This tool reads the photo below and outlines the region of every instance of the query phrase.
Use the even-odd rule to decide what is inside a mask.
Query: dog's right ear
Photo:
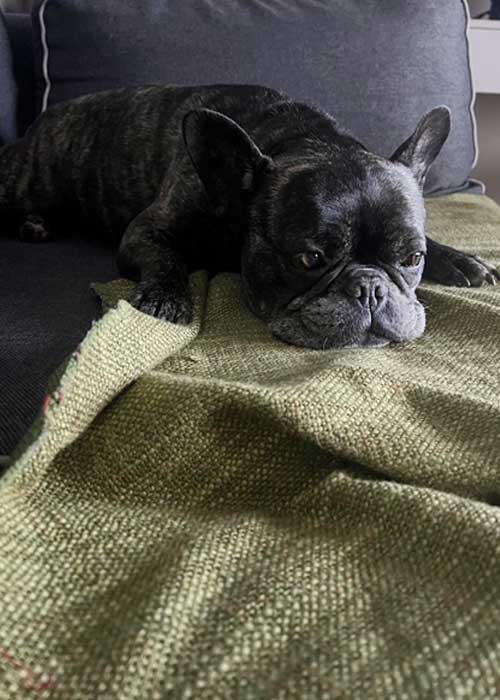
[[[225,215],[231,201],[235,198],[241,198],[243,192],[249,193],[255,188],[258,175],[264,170],[273,169],[273,160],[262,153],[249,134],[234,121],[221,113],[208,109],[198,109],[187,113],[183,120],[182,129],[184,142],[189,155],[214,207],[216,215]]]
[[[435,108],[423,116],[419,122],[413,134],[395,151],[390,160],[404,164],[411,170],[419,185],[423,187],[428,170],[438,155],[449,134],[451,122],[451,113],[448,107],[442,106]]]

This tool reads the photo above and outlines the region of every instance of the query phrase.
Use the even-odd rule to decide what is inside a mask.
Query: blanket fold
[[[140,314],[125,301],[130,286],[123,281],[94,287],[110,308],[97,322],[62,371],[16,461],[0,485],[0,700],[26,698],[128,700],[132,698],[306,700],[499,698],[500,687],[500,286],[458,290],[425,283],[418,294],[427,307],[428,323],[424,337],[412,343],[376,349],[313,351],[281,344],[240,302],[238,275],[223,274],[209,281],[201,271],[190,278],[196,310],[194,324],[183,328]],[[441,241],[500,263],[500,208],[483,196],[455,195],[427,202],[429,233]]]

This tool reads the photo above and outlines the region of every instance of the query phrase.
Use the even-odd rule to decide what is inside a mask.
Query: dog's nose
[[[382,280],[374,279],[355,279],[349,281],[344,288],[347,295],[357,299],[364,307],[376,308],[384,299],[387,293],[387,288]]]

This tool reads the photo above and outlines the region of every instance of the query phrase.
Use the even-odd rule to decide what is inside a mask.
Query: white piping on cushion
[[[479,154],[478,137],[477,122],[474,110],[474,106],[476,98],[476,94],[475,89],[472,72],[470,44],[469,37],[471,17],[470,10],[467,0],[462,0],[466,23],[465,28],[465,34],[467,49],[467,58],[469,71],[469,75],[471,87],[471,100],[469,109],[471,117],[473,129],[474,155],[473,161],[471,165],[471,170],[477,165]],[[484,183],[478,181],[474,181],[481,185],[483,195],[486,190]]]
[[[45,87],[42,102],[41,113],[45,112],[47,108],[49,96],[51,88],[51,83],[48,68],[49,50],[47,40],[47,36],[45,20],[45,11],[48,1],[49,0],[44,0],[40,6],[39,13],[39,17],[41,36],[41,40],[43,49],[42,70],[45,83]]]

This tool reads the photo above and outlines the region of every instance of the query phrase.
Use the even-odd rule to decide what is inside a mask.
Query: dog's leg
[[[118,256],[118,267],[122,275],[139,281],[130,301],[138,309],[146,313],[169,321],[187,324],[192,320],[193,312],[186,265],[175,245],[174,235],[176,231],[174,220],[159,203],[153,203],[130,223],[121,241]]]
[[[424,270],[423,277],[441,284],[452,286],[465,286],[480,287],[485,281],[491,284],[496,284],[496,280],[500,280],[500,273],[496,268],[477,257],[463,253],[451,247],[439,243],[427,237],[427,253]]]

